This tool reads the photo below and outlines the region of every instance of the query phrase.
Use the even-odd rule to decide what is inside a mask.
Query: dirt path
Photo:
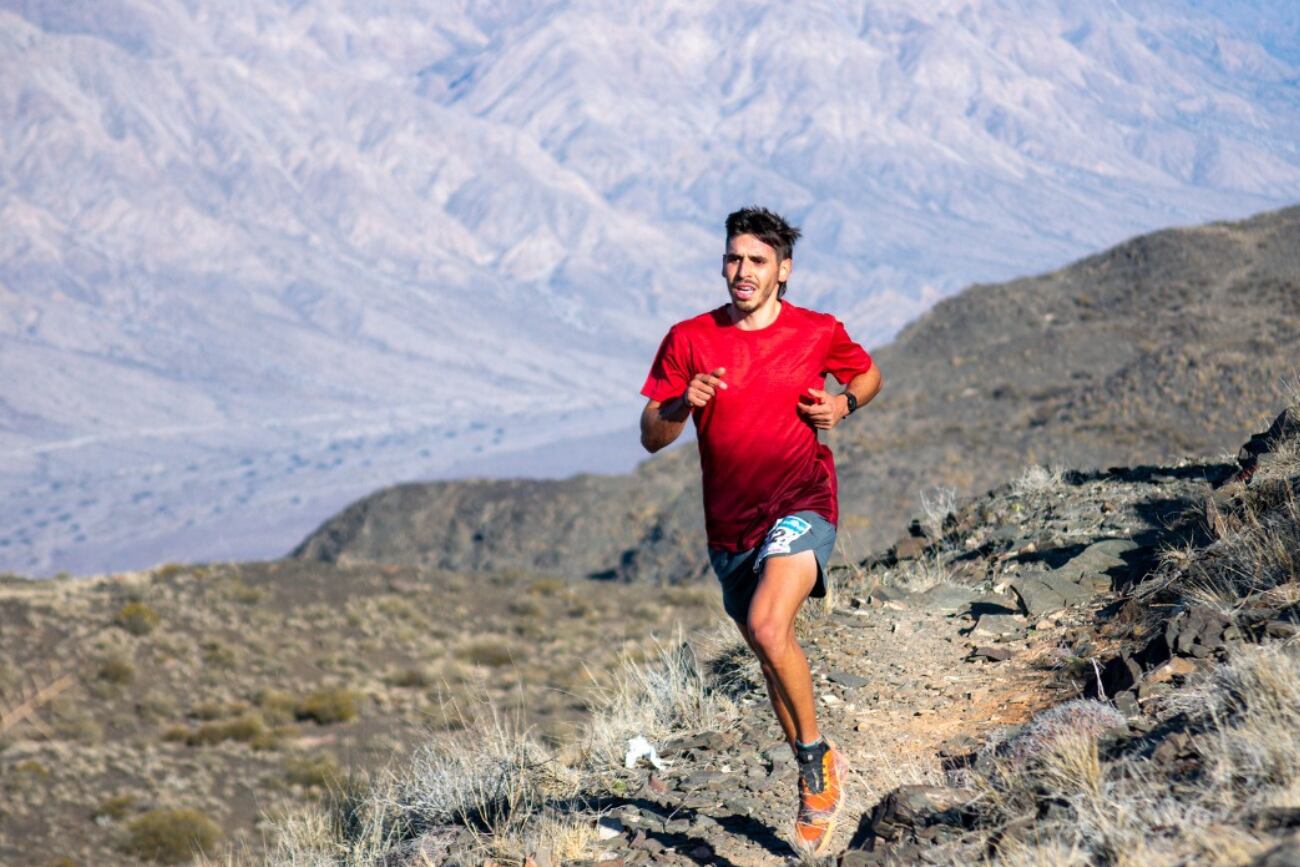
[[[858,835],[861,820],[887,791],[906,783],[940,783],[943,777],[939,749],[964,737],[977,742],[996,727],[1021,723],[1036,711],[1058,701],[1049,686],[1051,657],[1061,626],[1034,630],[1032,638],[995,644],[984,638],[962,635],[972,627],[971,619],[924,608],[922,600],[904,598],[881,607],[843,607],[826,616],[800,624],[800,636],[812,665],[822,729],[839,743],[852,764],[849,807],[835,834],[832,855],[842,853]],[[746,719],[735,732],[686,739],[675,752],[671,768],[649,780],[639,798],[612,814],[623,822],[630,845],[616,854],[627,864],[779,865],[789,863],[793,853],[788,843],[796,801],[795,768],[767,702],[756,699],[746,705]],[[971,657],[972,647],[988,645],[1011,653],[1003,662]]]

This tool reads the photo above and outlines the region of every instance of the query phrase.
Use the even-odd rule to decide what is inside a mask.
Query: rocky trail
[[[819,714],[824,730],[840,745],[852,763],[849,812],[837,831],[836,850],[860,844],[871,835],[869,809],[886,793],[902,784],[922,784],[943,779],[938,754],[976,742],[995,727],[1023,723],[1032,712],[1051,703],[1050,675],[1039,666],[1048,637],[980,648],[987,656],[973,656],[970,641],[960,633],[970,625],[953,613],[904,607],[892,599],[890,608],[840,609],[813,629],[807,645],[819,693]],[[750,699],[747,724],[732,732],[695,735],[669,744],[663,754],[669,767],[628,780],[639,787],[637,795],[607,805],[611,810],[602,827],[620,832],[609,837],[607,855],[626,864],[782,864],[792,855],[787,839],[795,805],[796,772],[793,760],[764,701]]]
[[[1171,518],[1194,508],[1235,467],[1219,464],[1191,464],[1172,468],[1119,468],[1093,475],[1038,471],[934,522],[928,533],[918,524],[884,556],[839,574],[834,603],[801,616],[800,634],[814,672],[822,729],[840,744],[852,765],[849,808],[837,828],[833,850],[842,864],[923,863],[932,845],[962,828],[933,817],[957,809],[950,782],[989,743],[1004,739],[1036,713],[1085,692],[1101,674],[1110,649],[1094,628],[1103,613],[1151,567],[1161,546],[1172,542]],[[665,768],[629,770],[624,779],[627,796],[604,801],[602,864],[754,865],[788,863],[796,784],[794,763],[753,675],[742,723],[730,731],[688,735],[664,746]],[[1120,709],[1140,718],[1139,695],[1133,691],[1116,697]]]

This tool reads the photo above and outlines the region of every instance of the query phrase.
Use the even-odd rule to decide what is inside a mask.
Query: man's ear
[[[720,272],[724,279],[727,277],[726,271],[727,259],[727,254],[723,253],[721,263]]]
[[[782,260],[778,268],[778,283],[783,283],[787,282],[792,268],[792,258],[787,258]]]

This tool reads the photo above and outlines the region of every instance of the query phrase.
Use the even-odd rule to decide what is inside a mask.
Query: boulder
[[[976,647],[970,654],[971,658],[982,658],[990,661],[997,662],[1008,660],[1012,658],[1014,653],[1011,649],[1004,647],[990,646]]]
[[[1165,641],[1172,652],[1179,655],[1206,658],[1223,649],[1225,631],[1232,623],[1228,616],[1203,606],[1199,606],[1179,612],[1167,622],[1164,635]]]
[[[914,607],[932,612],[949,614],[966,610],[979,596],[978,592],[971,588],[954,584],[939,584],[913,596],[912,600]]]
[[[1023,612],[1032,617],[1038,617],[1068,607],[1064,597],[1035,575],[1018,578],[1010,582],[1010,587],[1018,598]]]
[[[1022,616],[1011,614],[983,614],[971,631],[971,635],[979,637],[1000,638],[1016,637],[1024,634],[1027,626]]]
[[[1121,556],[1140,547],[1130,539],[1113,538],[1101,540],[1090,545],[1068,561],[1053,571],[1054,575],[1077,583],[1084,575],[1128,570],[1128,564]]]
[[[838,670],[833,670],[827,675],[830,681],[848,689],[857,689],[870,683],[869,679],[865,677],[847,672]]]
[[[1289,408],[1278,415],[1266,431],[1253,435],[1238,453],[1237,460],[1242,469],[1238,477],[1247,480],[1253,474],[1260,456],[1272,451],[1282,442],[1289,439],[1300,437],[1300,414],[1293,408]]]
[[[918,785],[905,785],[892,791],[871,811],[869,824],[872,837],[891,842],[911,841],[919,838],[932,839],[937,835],[925,831],[932,828],[956,831],[966,826],[972,817],[966,807],[975,797],[974,792],[967,789]]]

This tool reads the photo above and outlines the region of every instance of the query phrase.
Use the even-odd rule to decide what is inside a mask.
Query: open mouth
[[[733,287],[733,292],[738,299],[745,300],[752,298],[756,291],[756,287],[750,284],[735,284]]]

